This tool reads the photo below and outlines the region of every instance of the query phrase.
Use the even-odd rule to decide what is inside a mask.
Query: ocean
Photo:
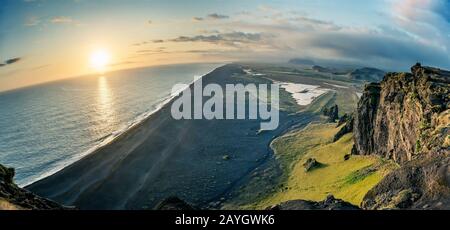
[[[124,70],[107,73],[103,75],[95,75],[72,78],[6,92],[0,93],[0,164],[15,168],[16,172],[15,181],[19,186],[25,186],[60,170],[109,142],[156,111],[164,103],[170,99],[172,86],[178,83],[191,83],[195,77],[202,76],[222,64],[180,64]]]

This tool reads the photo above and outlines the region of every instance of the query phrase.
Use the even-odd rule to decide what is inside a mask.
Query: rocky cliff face
[[[412,73],[388,73],[380,84],[372,83],[366,86],[365,91],[358,104],[354,125],[354,132],[356,153],[362,155],[377,154],[395,161],[401,164],[412,160],[423,154],[441,154],[449,151],[449,126],[450,114],[449,109],[450,86],[450,72],[428,67],[417,65],[412,68]]]
[[[367,193],[364,198],[361,207],[365,209],[429,209],[433,210],[444,209],[450,209],[450,156],[437,156],[435,157],[428,157],[411,161],[406,163],[399,169],[389,174],[378,184]]]
[[[398,208],[407,209],[450,209],[450,109],[450,72],[430,67],[423,67],[418,64],[413,66],[410,73],[388,73],[380,84],[372,83],[366,86],[365,91],[359,102],[355,116],[353,132],[355,143],[352,153],[364,155],[376,154],[399,163],[402,167],[388,175],[377,185],[365,195],[362,205],[363,209],[394,209]]]
[[[5,167],[0,164],[0,210],[18,210],[35,209],[42,210],[57,209],[55,210],[64,209],[68,209],[68,207],[61,206],[57,203],[44,198],[39,197],[28,191],[20,188],[13,182],[14,173],[14,169]]]

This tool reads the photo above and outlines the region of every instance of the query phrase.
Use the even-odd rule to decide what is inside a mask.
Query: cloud
[[[159,47],[155,49],[147,49],[141,50],[137,50],[136,53],[164,53],[166,49],[165,47]]]
[[[44,64],[46,65],[42,65],[36,66],[31,68],[31,70],[38,70],[46,68],[52,65],[50,64]]]
[[[202,21],[205,19],[202,17],[193,17],[192,20],[195,22]]]
[[[161,39],[155,39],[157,40],[152,40],[153,43],[162,43],[165,41]]]
[[[450,50],[450,2],[447,0],[395,0],[391,7],[391,15],[398,27],[414,36],[422,42],[426,44],[443,47],[448,50]]]
[[[148,24],[153,24],[153,21],[152,20],[148,20],[147,23]]]
[[[109,64],[108,66],[111,67],[123,66],[124,65],[135,64],[139,62],[131,61],[121,61],[123,62],[118,62]]]
[[[314,52],[324,54],[331,58],[338,59],[342,59],[363,65],[369,65],[382,66],[393,69],[397,68],[406,68],[418,61],[427,64],[433,64],[447,67],[450,60],[447,53],[435,47],[428,47],[424,46],[417,41],[410,39],[401,38],[384,34],[367,32],[347,32],[329,32],[314,34],[298,39],[302,42],[302,46],[297,48],[309,47],[304,50],[309,50],[312,56]]]
[[[15,58],[7,59],[4,63],[0,63],[0,67],[1,67],[13,64],[20,61],[21,60],[23,59],[19,57],[17,57]]]
[[[212,35],[208,35],[186,36],[180,36],[174,39],[168,41],[175,42],[205,42],[214,44],[218,44],[227,46],[238,47],[243,44],[247,44],[256,43],[262,41],[263,34],[259,33],[248,33],[237,31],[226,33],[219,33]]]
[[[21,60],[22,59],[18,57],[16,58],[9,59],[5,61],[5,64],[12,64],[17,62]]]
[[[304,16],[298,16],[300,17],[295,17],[289,20],[292,22],[299,23],[304,26],[308,26],[314,28],[318,28],[318,27],[331,30],[338,30],[342,28],[343,27],[338,26],[334,23],[333,22],[316,19]]]
[[[227,15],[224,15],[216,13],[212,13],[210,14],[209,14],[205,17],[193,17],[191,21],[198,22],[209,20],[222,20],[231,18]]]
[[[143,42],[133,43],[132,46],[140,46],[148,44],[148,42],[146,41]]]
[[[74,23],[74,20],[72,18],[64,16],[57,16],[50,19],[50,21],[51,23],[56,24],[70,24]]]
[[[36,17],[32,16],[34,17],[29,17],[24,24],[25,26],[29,26],[30,27],[39,25],[41,21],[38,17]]]
[[[208,15],[207,14],[207,18],[215,20],[227,19],[230,17],[226,15],[216,14],[218,13],[213,13]]]

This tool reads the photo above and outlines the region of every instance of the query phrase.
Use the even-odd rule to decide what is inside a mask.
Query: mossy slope
[[[353,156],[345,162],[344,155],[349,154],[353,143],[352,133],[344,136],[336,142],[332,143],[333,136],[340,129],[335,127],[335,124],[311,124],[302,130],[292,132],[276,139],[271,145],[283,169],[285,177],[282,179],[283,183],[279,190],[267,197],[253,204],[244,207],[260,209],[286,201],[300,199],[318,201],[323,200],[328,194],[332,194],[336,197],[344,200],[356,205],[360,204],[366,192],[379,182],[387,173],[395,167],[392,163],[386,162],[377,157],[359,156]],[[324,166],[308,172],[305,172],[303,164],[309,158],[314,158]]]

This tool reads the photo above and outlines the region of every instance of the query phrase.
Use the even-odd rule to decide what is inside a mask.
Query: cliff
[[[450,135],[449,93],[450,72],[430,67],[422,67],[419,63],[412,67],[411,73],[393,73],[387,74],[380,84],[372,83],[366,86],[364,93],[359,102],[355,115],[353,132],[355,145],[352,151],[353,154],[367,155],[375,154],[387,159],[391,159],[402,166],[399,169],[389,174],[378,184],[367,193],[362,203],[363,209],[394,209],[398,208],[411,209],[450,209],[450,157],[449,151]]]
[[[366,86],[364,93],[359,102],[355,116],[354,131],[356,154],[366,155],[377,154],[401,164],[412,160],[425,154],[437,154],[448,153],[449,145],[449,124],[450,116],[448,108],[450,94],[449,90],[450,72],[428,67],[412,66],[412,73],[388,73],[380,84],[372,83]]]
[[[17,186],[13,181],[14,173],[15,175],[14,169],[5,167],[0,164],[0,210],[24,210],[28,209],[49,210],[54,210],[67,209],[67,207],[62,206],[57,203],[41,197],[37,196],[32,193]]]

